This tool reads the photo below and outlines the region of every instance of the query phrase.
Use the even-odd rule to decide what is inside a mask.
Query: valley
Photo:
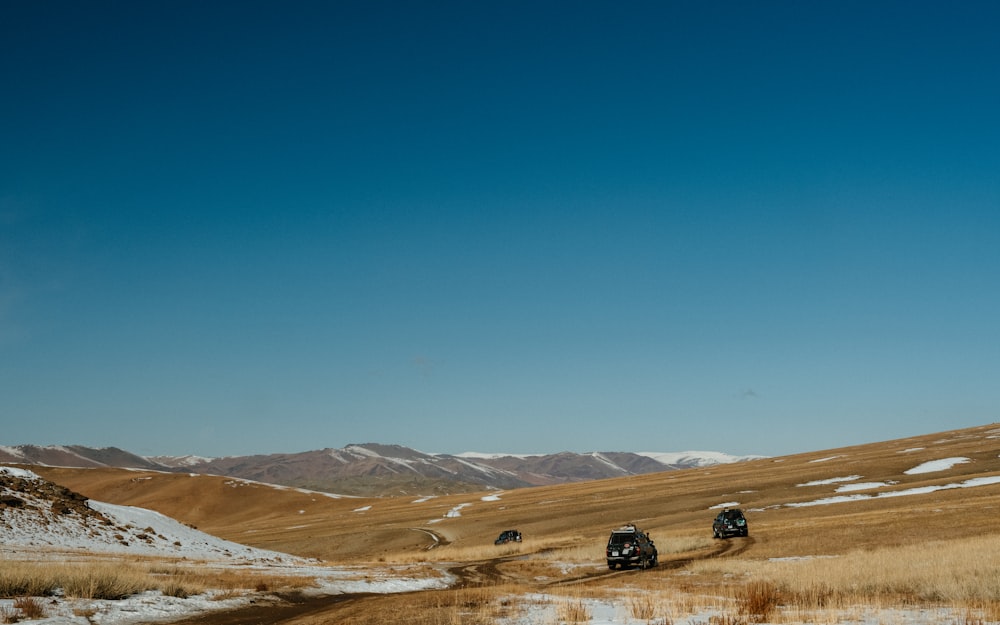
[[[1000,542],[983,522],[1000,508],[1000,424],[858,446],[727,464],[564,484],[441,495],[415,493],[407,496],[355,497],[278,486],[220,476],[111,468],[29,467],[44,478],[93,500],[151,509],[224,540],[319,561],[320,566],[379,571],[427,570],[451,579],[446,587],[392,594],[348,593],[324,599],[290,592],[270,623],[505,623],[580,622],[709,622],[843,622],[845,615],[920,608],[923,616],[900,612],[900,623],[985,623],[1000,619],[1000,590],[987,580],[1000,578]],[[609,530],[631,522],[651,535],[659,551],[659,566],[648,570],[608,571],[603,558]],[[711,520],[724,506],[741,508],[749,522],[748,538],[712,539]],[[644,597],[653,603],[648,618],[621,617]],[[590,611],[590,618],[574,621],[557,613],[570,603]],[[493,545],[498,533],[514,527],[523,534],[523,542]],[[193,618],[187,623],[223,624],[222,613]],[[762,596],[766,614],[753,613],[750,596]],[[615,606],[617,616],[603,617],[600,606]],[[295,611],[296,600],[311,607]]]

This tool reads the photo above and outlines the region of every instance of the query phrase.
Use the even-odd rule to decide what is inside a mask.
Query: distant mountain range
[[[486,489],[506,489],[619,477],[750,460],[763,456],[735,456],[719,452],[618,452],[562,453],[539,455],[514,455],[467,453],[454,455],[425,453],[397,445],[367,443],[296,453],[209,458],[194,456],[166,456],[144,457],[114,447],[96,448],[75,445],[63,446],[38,446],[34,445],[0,446],[0,463],[76,467],[115,467],[218,475],[347,495],[442,494],[479,491]]]

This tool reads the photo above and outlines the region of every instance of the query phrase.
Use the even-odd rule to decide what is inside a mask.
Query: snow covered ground
[[[199,613],[236,609],[253,603],[262,604],[268,602],[268,597],[257,594],[230,598],[221,589],[185,598],[167,596],[157,591],[146,592],[120,600],[89,600],[60,597],[44,598],[43,605],[46,616],[42,619],[19,621],[49,625],[134,625],[149,623],[174,621]],[[318,585],[307,593],[331,595],[354,593],[395,593],[446,587],[451,581],[448,577],[432,578],[407,577],[405,570],[313,567],[261,567],[272,573],[315,578]],[[15,599],[0,600],[0,614],[15,613]]]
[[[0,566],[6,561],[67,561],[95,554],[113,555],[124,554],[173,558],[193,566],[235,567],[286,576],[298,576],[315,580],[315,585],[306,592],[330,595],[361,592],[372,593],[392,593],[445,587],[453,581],[448,575],[427,576],[425,571],[415,574],[405,568],[337,567],[321,566],[318,562],[282,553],[254,548],[224,540],[199,531],[154,511],[141,508],[115,505],[89,500],[86,504],[96,515],[64,514],[54,510],[53,502],[58,503],[59,490],[33,472],[17,468],[0,466],[0,494],[10,501],[15,497],[21,503],[0,506]],[[258,595],[230,598],[219,590],[184,598],[166,596],[157,591],[138,594],[123,600],[85,600],[62,597],[43,598],[45,618],[28,622],[50,625],[127,625],[177,620],[195,613],[231,609],[267,599]],[[8,615],[17,615],[14,599],[1,599],[0,604],[0,622]]]

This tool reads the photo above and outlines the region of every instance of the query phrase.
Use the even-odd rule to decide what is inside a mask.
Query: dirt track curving
[[[356,601],[372,594],[368,593],[352,593],[337,595],[304,596],[298,593],[280,594],[274,601],[258,603],[234,610],[199,614],[173,623],[173,625],[265,625],[290,624],[299,622],[310,616],[334,611],[343,603]]]
[[[340,613],[366,601],[386,601],[390,596],[373,593],[355,593],[309,596],[298,593],[279,594],[273,601],[261,602],[232,611],[205,613],[174,622],[173,625],[303,625],[336,622]],[[525,556],[518,555],[456,565],[447,570],[457,581],[449,590],[497,585],[506,582],[527,582],[502,572],[501,565]],[[751,538],[719,541],[712,550],[687,558],[661,560],[658,568],[670,570],[680,569],[697,560],[736,556],[750,548],[756,542]],[[540,592],[547,588],[601,580],[616,576],[642,574],[639,569],[610,570],[596,569],[572,578],[532,583]],[[391,595],[398,599],[421,592],[448,592],[444,591],[416,591]]]

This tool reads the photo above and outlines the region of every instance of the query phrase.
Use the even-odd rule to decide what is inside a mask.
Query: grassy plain
[[[31,468],[45,477],[99,501],[150,508],[228,540],[341,564],[431,563],[450,568],[466,563],[490,563],[476,585],[404,597],[408,605],[423,605],[408,622],[493,622],[524,604],[509,599],[543,593],[564,598],[559,620],[572,622],[585,597],[617,597],[637,620],[667,622],[708,608],[734,622],[835,622],[850,610],[908,606],[949,607],[964,611],[963,625],[1000,621],[1000,539],[992,520],[1000,511],[1000,484],[973,485],[979,480],[1000,475],[1000,425],[992,425],[886,442],[735,464],[563,485],[437,497],[341,498],[218,477],[105,469]],[[647,530],[657,542],[662,566],[652,570],[607,574],[603,549],[610,529],[631,522]],[[720,505],[742,507],[750,522],[750,537],[713,541],[710,523]],[[377,623],[397,609],[392,598],[343,606],[337,623]],[[493,540],[501,530],[519,529],[525,538],[521,544],[494,546]],[[915,473],[910,470],[924,463],[949,458],[966,459],[943,470]],[[861,498],[819,505],[825,498],[849,496]],[[839,487],[869,483],[869,488],[844,492]]]

